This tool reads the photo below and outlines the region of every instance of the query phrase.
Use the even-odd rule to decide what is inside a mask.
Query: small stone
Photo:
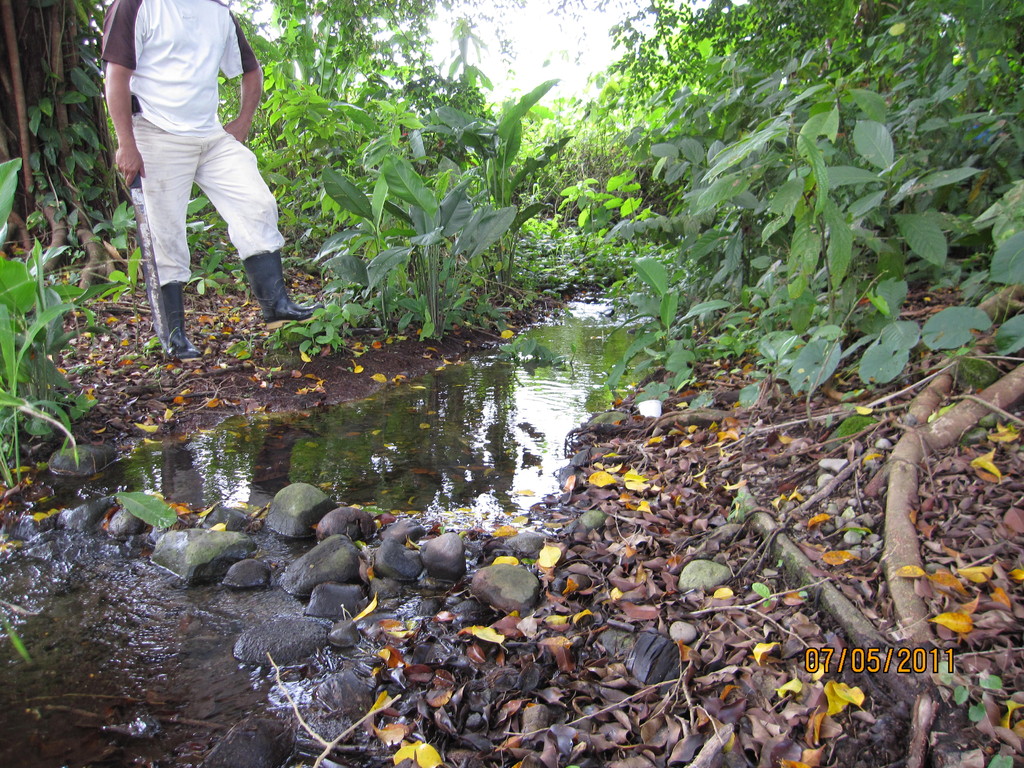
[[[549,728],[553,720],[553,716],[551,711],[546,705],[540,704],[532,704],[525,707],[522,711],[522,733],[529,734],[543,731]]]
[[[862,542],[864,535],[861,531],[855,530],[846,530],[843,536],[843,542],[848,545],[854,546],[858,545]]]
[[[242,765],[248,768],[279,768],[283,766],[293,751],[295,738],[293,728],[280,720],[266,718],[250,717],[233,726],[211,751],[202,764],[202,768],[237,768]]]
[[[168,531],[158,540],[151,557],[152,562],[172,572],[190,584],[217,580],[225,576],[231,565],[251,555],[256,549],[255,543],[245,534],[237,532],[191,529],[183,531]]]
[[[365,598],[362,587],[357,584],[342,584],[335,582],[324,582],[314,587],[304,615],[321,618],[340,619],[357,615],[365,603]]]
[[[267,515],[267,526],[272,530],[284,536],[295,538],[313,537],[316,525],[335,505],[327,495],[317,487],[306,483],[294,483],[280,490],[274,497]]]
[[[457,617],[457,621],[461,624],[470,625],[475,625],[482,624],[491,618],[488,609],[476,600],[468,599],[457,603],[449,610]]]
[[[330,536],[339,534],[347,536],[354,541],[368,541],[376,531],[372,515],[365,510],[354,507],[346,506],[337,508],[329,512],[321,519],[316,528],[316,538],[321,540]]]
[[[602,632],[597,638],[610,657],[620,657],[631,649],[635,644],[638,635],[615,628],[611,628]]]
[[[381,534],[381,540],[393,539],[404,545],[407,540],[415,542],[422,538],[427,533],[427,529],[419,523],[409,518],[401,518],[385,528]]]
[[[833,474],[837,474],[843,470],[849,464],[849,460],[845,458],[825,458],[818,461],[818,466],[825,471]]]
[[[283,666],[293,665],[304,660],[327,644],[328,629],[315,621],[303,619],[284,618],[261,623],[245,630],[240,636],[233,649],[233,655],[238,661],[270,667],[269,655],[276,664]]]
[[[408,548],[396,538],[385,538],[374,555],[374,572],[385,578],[389,578],[403,582],[409,582],[416,581],[422,572],[423,566],[419,552]]]
[[[678,589],[682,592],[698,589],[707,592],[726,583],[734,576],[728,566],[709,560],[693,560],[684,567],[678,578]]]
[[[878,534],[872,533],[865,536],[864,543],[871,545],[873,545],[881,541],[881,538]]]
[[[583,530],[587,532],[599,530],[604,527],[607,520],[607,515],[599,509],[591,509],[583,513],[578,520],[578,524]]]
[[[545,543],[545,536],[539,533],[527,531],[503,539],[502,542],[503,547],[518,557],[529,558],[536,558],[539,554]]]
[[[449,582],[456,582],[466,574],[465,546],[462,538],[456,533],[452,532],[441,535],[424,543],[421,548],[420,554],[423,566],[430,577]]]
[[[359,630],[354,621],[348,619],[344,619],[336,622],[332,627],[329,633],[328,638],[329,643],[334,646],[340,648],[350,648],[359,644],[361,637]]]
[[[330,581],[349,583],[357,581],[359,577],[360,563],[359,553],[354,544],[346,536],[336,535],[328,538],[319,543],[311,550],[288,566],[281,579],[281,587],[290,594],[302,597],[310,595],[314,587],[322,583]]]
[[[509,613],[516,610],[525,615],[534,607],[540,595],[541,587],[540,582],[534,574],[522,566],[500,564],[486,567],[478,571],[472,579],[471,592],[476,598],[500,612]]]
[[[876,449],[886,451],[893,449],[893,443],[888,439],[883,437],[875,441],[874,446]]]
[[[111,508],[118,503],[113,496],[105,496],[87,502],[76,507],[62,510],[59,516],[58,527],[81,532],[98,530],[103,519]]]
[[[270,567],[263,561],[252,558],[246,558],[235,563],[229,568],[222,582],[224,586],[234,589],[266,588],[270,584],[271,572]]]
[[[823,488],[835,479],[834,475],[826,472],[822,473],[817,477],[816,484],[817,489]]]
[[[852,520],[856,518],[857,514],[855,508],[849,507],[842,512],[840,516],[844,519],[853,521]]]
[[[235,507],[231,507],[218,504],[213,510],[203,518],[202,525],[206,528],[210,528],[216,525],[223,524],[228,531],[242,531],[248,526],[250,519],[247,513],[243,510]]]
[[[345,669],[330,676],[317,687],[315,694],[316,701],[334,714],[339,714],[346,717],[357,718],[365,715],[374,701],[372,685],[351,669]]]
[[[76,449],[68,448],[60,450],[51,455],[48,464],[51,472],[58,475],[71,477],[86,478],[98,473],[111,464],[116,458],[116,451],[109,445],[97,445],[79,444]]]
[[[369,589],[371,594],[380,600],[384,600],[399,597],[403,591],[400,583],[392,579],[376,577],[370,580]]]
[[[691,644],[696,638],[698,634],[697,627],[688,622],[682,621],[674,621],[670,627],[669,632],[671,639],[676,642],[680,642],[687,645]]]
[[[122,508],[113,514],[107,525],[107,533],[112,537],[118,539],[125,539],[145,532],[148,526],[144,521]]]

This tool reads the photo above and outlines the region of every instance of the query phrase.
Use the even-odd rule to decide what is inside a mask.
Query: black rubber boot
[[[304,306],[296,305],[288,297],[283,277],[281,255],[280,250],[253,255],[242,261],[253,293],[260,304],[265,321],[272,327],[276,327],[287,321],[304,321],[310,319],[314,311],[323,305]]]
[[[179,282],[172,282],[161,286],[161,293],[165,317],[168,329],[168,339],[169,347],[166,351],[169,356],[179,359],[191,359],[201,357],[201,352],[187,339],[184,328],[183,284]]]

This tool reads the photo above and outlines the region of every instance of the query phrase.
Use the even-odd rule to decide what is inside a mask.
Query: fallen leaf
[[[972,619],[968,614],[957,612],[946,612],[938,615],[928,620],[960,634],[969,634],[974,628]]]
[[[371,613],[376,609],[378,601],[376,594],[368,605],[358,614],[354,618],[353,616],[353,621],[357,621],[363,618]]]
[[[832,716],[841,712],[851,703],[859,707],[864,703],[865,695],[859,687],[853,687],[841,682],[830,681],[825,684],[824,692],[828,701],[828,715]]]
[[[995,477],[997,482],[1003,477],[1001,472],[994,463],[995,450],[994,449],[988,453],[981,456],[977,457],[970,462],[970,466],[978,470],[983,470],[977,473],[983,480],[988,480],[984,473],[987,473]]]
[[[562,553],[558,547],[553,545],[545,545],[540,552],[537,561],[538,566],[545,569],[552,568],[557,564],[561,557]]]
[[[1013,608],[1008,594],[1000,587],[996,587],[991,594],[993,600],[1002,604],[1009,608]]]
[[[500,564],[515,565],[519,565],[520,562],[519,559],[513,556],[498,556],[493,560],[492,564],[495,565]]]
[[[993,566],[973,566],[975,567],[960,568],[956,569],[957,574],[965,578],[973,583],[980,584],[985,583],[992,578],[994,571]]]
[[[856,413],[863,416],[869,415],[873,413],[873,409],[869,407],[863,406],[857,406],[855,409]]]
[[[380,383],[387,383],[387,378],[384,374],[378,373],[374,374],[369,378]]]
[[[759,643],[754,646],[752,654],[756,662],[760,666],[764,666],[766,658],[771,651],[780,644],[777,642],[772,642],[770,643]]]
[[[831,519],[831,515],[825,513],[821,513],[814,516],[808,521],[807,525],[808,529],[813,528]]]
[[[412,729],[410,725],[399,723],[393,723],[381,728],[374,727],[374,731],[381,742],[390,747],[399,744],[408,736]]]
[[[730,598],[734,596],[733,590],[727,587],[721,587],[714,592],[712,596],[713,599],[718,599],[722,600]]]
[[[442,764],[441,758],[435,747],[423,742],[413,742],[402,747],[396,752],[393,758],[394,764],[397,765],[407,759],[414,761],[419,768],[436,768]]]
[[[789,694],[798,695],[802,692],[803,684],[799,679],[793,678],[776,689],[777,694],[784,697]]]
[[[515,333],[511,330],[507,329],[502,331],[500,335],[502,339],[509,339],[513,337]]]
[[[471,626],[459,630],[458,634],[468,634],[481,640],[492,643],[499,644],[503,643],[506,639],[506,637],[490,627],[484,626]]]
[[[928,575],[921,567],[913,565],[905,565],[897,570],[897,575],[904,578],[918,578]]]
[[[596,471],[589,476],[587,482],[591,485],[602,488],[616,483],[617,481],[615,477],[609,473],[603,470],[601,471]]]
[[[491,534],[495,537],[508,537],[516,535],[519,533],[518,529],[507,525],[502,525]]]
[[[135,423],[135,426],[147,433],[154,433],[159,429],[159,425],[151,425],[139,423]]]
[[[849,551],[843,550],[826,552],[822,554],[822,560],[829,565],[838,566],[850,561],[860,559],[858,556]]]

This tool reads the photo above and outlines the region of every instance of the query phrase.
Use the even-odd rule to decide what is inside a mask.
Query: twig
[[[354,723],[331,742],[327,744],[314,763],[314,768],[320,768],[323,762],[337,746],[357,729],[361,725],[376,714],[380,713],[384,707],[382,706],[378,708],[372,708],[362,717]],[[387,707],[401,699],[401,693],[393,698],[389,699],[386,705]]]
[[[805,501],[800,504],[796,509],[792,510],[789,514],[794,515],[800,514],[831,495],[857,469],[857,463],[855,460],[850,460],[846,467],[839,471],[834,478]]]
[[[916,699],[912,722],[912,735],[905,768],[924,768],[931,726],[935,716],[935,708],[933,700],[927,693],[923,693]]]
[[[720,729],[716,730],[715,734],[706,742],[694,760],[689,763],[687,768],[709,768],[714,765],[717,758],[732,738],[734,727],[732,724],[726,724]]]
[[[866,406],[873,409],[881,404],[911,392],[928,383],[932,380],[953,367],[956,363],[950,363],[932,374],[919,380],[908,386],[902,389],[873,401]]]
[[[1024,420],[1014,415],[994,404],[974,395],[968,394],[963,396],[963,399],[970,400],[984,406],[994,412],[1011,421],[1024,425]]]
[[[284,694],[301,726],[310,736],[322,746],[329,744],[327,740],[310,727],[302,716],[297,705],[291,693],[285,685],[281,677],[280,667],[276,663],[268,651],[267,656],[275,672],[275,679]]]

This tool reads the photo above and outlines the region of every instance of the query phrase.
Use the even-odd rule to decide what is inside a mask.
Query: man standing
[[[267,323],[309,319],[315,307],[297,306],[288,298],[282,276],[281,251],[284,239],[277,227],[277,203],[260,175],[254,154],[244,145],[262,92],[262,70],[236,19],[221,0],[115,0],[106,13],[101,56],[106,63],[106,99],[117,137],[116,165],[129,184],[140,175],[147,208],[172,356],[183,359],[202,355],[185,335],[182,289],[191,274],[185,222],[193,182],[197,183],[227,223],[229,237],[241,256],[247,277]],[[240,115],[223,126],[218,120],[218,72],[229,78],[241,76]]]

